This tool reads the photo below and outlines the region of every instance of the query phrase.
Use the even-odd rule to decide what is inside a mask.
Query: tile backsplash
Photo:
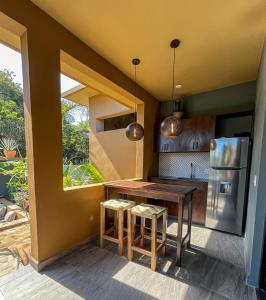
[[[183,177],[189,178],[191,174],[191,162],[192,164],[192,174],[193,178],[208,179],[209,167],[209,152],[193,152],[189,153],[159,153],[159,176]]]

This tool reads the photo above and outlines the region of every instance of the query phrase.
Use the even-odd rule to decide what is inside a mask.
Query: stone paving
[[[28,264],[29,260],[29,256],[31,243],[30,234],[30,224],[24,224],[6,230],[0,231],[0,277],[11,272],[15,271],[19,268]]]

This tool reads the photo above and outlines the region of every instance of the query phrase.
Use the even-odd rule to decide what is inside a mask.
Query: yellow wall
[[[125,129],[121,129],[108,131],[103,131],[99,132],[97,129],[97,120],[102,118],[127,112],[131,112],[127,107],[115,101],[108,96],[101,95],[90,98],[89,113],[90,126],[89,147],[89,156],[92,162],[101,173],[106,181],[122,179],[136,178],[136,143],[128,140],[125,134]]]
[[[63,27],[28,0],[1,0],[0,5],[0,11],[26,27],[26,31],[21,35],[21,48],[22,54],[24,83],[27,151],[29,166],[30,206],[32,246],[32,256],[36,261],[41,262],[68,249],[92,235],[98,232],[99,214],[99,203],[104,197],[102,185],[92,186],[64,191],[62,184],[62,138],[60,100],[60,57],[61,49],[85,65],[130,93],[134,93],[134,83],[120,71],[105,60]],[[145,134],[143,154],[143,170],[144,178],[157,173],[157,156],[153,151],[153,144],[154,124],[158,117],[159,102],[142,88],[138,88],[138,97],[145,102],[144,120],[145,128]],[[5,27],[4,22],[1,26]]]

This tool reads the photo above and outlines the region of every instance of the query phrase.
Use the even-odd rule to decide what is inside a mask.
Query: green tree
[[[0,69],[0,138],[6,137],[14,139],[18,145],[19,151],[24,158],[26,153],[25,146],[24,121],[23,102],[23,94],[22,89],[20,85],[13,82],[15,74],[6,70],[2,71]]]
[[[0,138],[6,137],[13,139],[17,142],[19,151],[22,157],[26,156],[24,124],[23,97],[23,91],[21,86],[14,82],[14,73],[7,70],[0,70]],[[88,127],[87,108],[64,99],[62,99],[62,116],[63,138],[63,156],[66,161],[80,162],[81,161],[88,161],[88,146],[89,148],[88,135],[89,131]]]
[[[63,154],[64,160],[68,162],[73,161],[71,162],[88,161],[89,150],[88,152],[89,146],[88,134],[89,132],[88,123],[88,119],[85,118],[84,120],[78,115],[82,114],[85,115],[83,109],[80,105],[64,99],[62,99],[61,104],[62,117],[63,139]]]
[[[15,102],[16,104],[16,110],[19,116],[23,116],[23,92],[22,88],[20,84],[14,82],[15,75],[14,72],[13,72],[6,70],[0,70],[0,97],[6,100],[11,100]]]

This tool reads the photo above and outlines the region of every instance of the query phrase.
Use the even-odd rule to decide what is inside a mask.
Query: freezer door
[[[240,138],[223,138],[215,139],[211,140],[210,161],[210,166],[214,168],[245,168],[247,167],[249,147],[249,137],[242,137]]]
[[[245,197],[246,175],[246,169],[234,170],[224,170],[210,169],[208,190],[208,194],[206,218],[206,226],[215,229],[240,235],[242,235],[242,230],[244,206]]]

